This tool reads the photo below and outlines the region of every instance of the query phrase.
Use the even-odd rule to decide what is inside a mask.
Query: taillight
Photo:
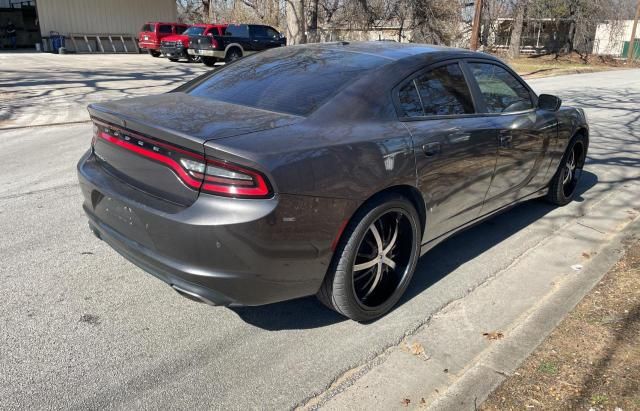
[[[218,44],[216,40],[214,39],[212,39],[211,42],[211,47],[212,49],[216,49],[218,48]]]
[[[272,195],[272,191],[265,177],[260,173],[254,170],[240,166],[236,164],[216,159],[207,158],[204,163],[199,161],[187,160],[181,161],[182,165],[186,168],[193,177],[203,181],[200,191],[212,194],[234,197],[245,198],[267,198]]]
[[[202,155],[173,145],[146,137],[100,122],[95,122],[92,146],[100,139],[168,167],[190,188],[212,194],[240,198],[267,198],[272,196],[272,190],[266,178],[260,172],[232,163],[217,159],[206,158]]]

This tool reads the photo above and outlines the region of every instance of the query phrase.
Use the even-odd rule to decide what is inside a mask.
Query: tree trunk
[[[520,0],[516,6],[515,12],[515,16],[512,30],[510,40],[510,44],[508,52],[508,57],[513,59],[514,58],[518,58],[520,54],[521,38],[522,34],[524,17],[526,10],[526,1]]]
[[[566,40],[561,50],[561,51],[565,53],[569,53],[574,50],[574,46],[577,27],[576,22],[576,15],[578,7],[578,3],[574,0],[569,3],[569,20],[570,20],[568,33],[567,34]]]
[[[205,22],[211,22],[210,19],[210,10],[212,9],[211,4],[211,0],[202,0],[202,17]]]
[[[290,45],[301,44],[306,43],[305,27],[304,4],[304,0],[286,0],[286,12],[287,32],[286,30],[287,44]]]
[[[320,41],[319,37],[318,28],[318,14],[319,0],[311,0],[310,16],[308,30],[308,37],[307,41],[314,43]]]

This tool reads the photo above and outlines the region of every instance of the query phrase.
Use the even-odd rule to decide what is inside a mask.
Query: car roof
[[[471,50],[443,46],[413,43],[402,43],[386,41],[374,41],[362,42],[340,41],[342,42],[324,43],[319,43],[296,46],[294,47],[307,47],[332,49],[378,56],[384,58],[391,60],[399,60],[411,57],[418,56],[440,54],[438,55],[449,54],[453,57],[490,57],[483,53],[470,51]]]
[[[218,23],[214,24],[202,23],[196,23],[198,24],[193,24],[189,26],[192,27],[227,27],[227,24]]]

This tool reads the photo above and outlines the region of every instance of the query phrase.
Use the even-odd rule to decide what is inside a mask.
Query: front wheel
[[[356,321],[370,321],[387,313],[398,301],[406,289],[414,272],[419,255],[420,236],[419,217],[412,203],[402,196],[390,194],[380,197],[365,205],[354,217],[347,227],[337,248],[332,263],[321,288],[318,293],[318,297],[323,304]]]
[[[194,63],[199,63],[202,61],[201,56],[194,55],[188,54],[187,57],[189,62]]]
[[[552,203],[561,206],[565,205],[572,201],[575,195],[579,180],[581,176],[587,150],[586,138],[582,135],[578,133],[570,142],[561,161],[560,165],[550,183],[549,189],[546,199]]]
[[[177,62],[180,60],[177,58],[173,58],[169,57],[169,59],[168,57],[169,61],[173,62]]]
[[[161,53],[157,51],[153,50],[150,50],[148,51],[151,56],[155,58],[156,58],[160,57]]]

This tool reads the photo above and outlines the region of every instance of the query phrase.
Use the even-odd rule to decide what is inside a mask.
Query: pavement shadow
[[[406,303],[445,277],[459,266],[473,259],[554,210],[555,206],[540,200],[532,200],[514,207],[508,211],[460,233],[445,241],[424,255],[420,260],[410,285],[396,308]],[[321,327],[345,321],[344,317],[325,307],[312,296],[258,307],[234,307],[230,308],[245,322],[260,328],[272,331],[294,329],[308,329]],[[583,202],[582,195],[598,183],[598,176],[585,170],[582,175],[577,191],[576,201]]]

